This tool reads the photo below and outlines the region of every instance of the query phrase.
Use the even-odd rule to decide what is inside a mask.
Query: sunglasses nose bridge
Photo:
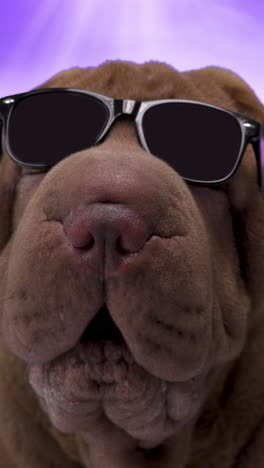
[[[136,118],[141,102],[139,101],[128,99],[115,99],[114,102],[114,113],[108,124],[107,128],[101,137],[105,137],[106,133],[108,133],[113,126],[116,122],[116,121],[120,119],[122,120],[122,116],[124,116],[124,118],[129,117],[133,120]]]
[[[128,115],[133,115],[133,110],[134,112],[135,106],[137,101],[128,99],[124,99],[123,102],[122,109],[122,113]]]
[[[113,135],[118,136],[120,131],[124,133],[124,128],[123,124],[129,122],[134,121],[139,109],[141,102],[139,101],[128,99],[113,99],[114,106],[113,107],[114,112],[113,112],[103,133],[99,137],[96,143],[102,142],[107,137],[109,140]],[[126,135],[131,137],[135,136],[135,142],[136,140],[137,127],[136,130],[132,124],[130,131],[127,127],[125,131],[129,131],[129,134]],[[116,122],[122,125],[118,125],[116,130]],[[131,134],[136,131],[134,135]]]

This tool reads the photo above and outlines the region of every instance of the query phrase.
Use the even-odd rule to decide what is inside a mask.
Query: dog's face
[[[254,248],[263,249],[258,235],[262,228],[255,221],[263,219],[264,205],[257,183],[257,170],[253,151],[249,145],[239,170],[227,184],[214,188],[189,185],[164,161],[148,153],[139,145],[133,122],[125,118],[116,122],[103,143],[67,157],[47,172],[43,173],[19,167],[5,153],[0,164],[1,255],[0,302],[2,341],[19,357],[28,362],[28,377],[42,407],[48,414],[55,427],[63,432],[86,432],[99,443],[105,443],[109,434],[121,444],[133,440],[146,448],[153,447],[175,434],[198,414],[219,372],[242,352],[253,314],[257,317],[258,306],[263,298],[256,277],[264,268],[257,260]],[[198,100],[240,112],[244,111],[253,118],[264,121],[264,112],[258,100],[242,81],[230,72],[214,68],[180,74],[166,65],[155,63],[141,65],[113,62],[88,70],[73,69],[58,75],[43,86],[86,89],[112,97],[142,100],[174,98]]]

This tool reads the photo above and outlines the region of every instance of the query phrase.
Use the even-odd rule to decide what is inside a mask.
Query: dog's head
[[[110,131],[100,144],[70,155],[44,173],[20,167],[4,152],[0,165],[0,310],[2,342],[28,365],[29,381],[54,426],[61,432],[85,432],[99,444],[111,436],[111,442],[126,446],[131,439],[144,448],[154,447],[175,434],[198,414],[220,371],[239,356],[245,345],[248,332],[258,321],[264,294],[261,282],[264,274],[264,200],[259,190],[256,161],[252,146],[248,145],[238,170],[226,184],[211,187],[189,184],[165,161],[145,151],[139,143],[133,120],[124,116],[114,123]],[[84,89],[114,98],[142,101],[173,98],[200,101],[246,115],[264,124],[264,108],[251,89],[235,73],[215,67],[181,73],[164,64],[152,62],[142,65],[125,62],[109,62],[97,68],[74,69],[58,74],[42,86]],[[175,154],[181,136],[175,130]],[[212,158],[219,143],[213,141]]]

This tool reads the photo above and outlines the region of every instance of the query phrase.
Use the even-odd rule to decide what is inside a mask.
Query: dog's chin
[[[206,395],[206,376],[199,376],[186,382],[168,382],[152,375],[136,362],[120,331],[110,318],[105,306],[89,325],[76,345],[70,350],[47,363],[29,365],[29,381],[39,398],[41,406],[48,414],[55,427],[62,432],[71,433],[78,431],[84,431],[92,435],[94,433],[97,440],[105,434],[105,425],[111,425],[111,431],[120,431],[140,442],[143,448],[149,448],[155,446],[174,434],[196,414]]]

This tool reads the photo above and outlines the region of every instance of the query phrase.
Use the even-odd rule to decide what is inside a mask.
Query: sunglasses
[[[13,161],[19,165],[35,169],[47,170],[69,155],[101,143],[117,117],[127,115],[134,119],[139,142],[144,149],[169,164],[187,182],[202,185],[222,184],[233,176],[240,164],[248,143],[252,144],[256,158],[258,174],[258,184],[262,190],[263,181],[260,144],[261,132],[261,124],[243,115],[205,103],[189,100],[168,99],[147,101],[142,102],[128,99],[114,99],[95,93],[77,89],[49,88],[5,97],[0,100],[0,122],[2,126],[2,143]]]

